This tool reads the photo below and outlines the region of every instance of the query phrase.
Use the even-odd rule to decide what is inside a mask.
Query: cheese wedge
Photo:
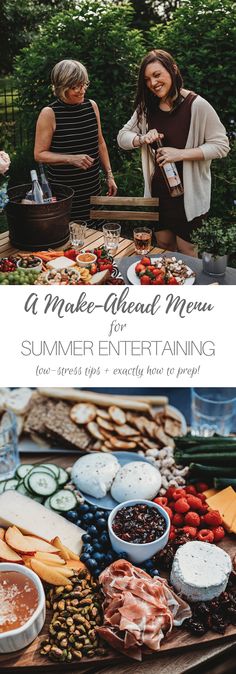
[[[205,498],[210,498],[212,496],[216,495],[221,490],[217,489],[219,490],[212,488],[210,488],[203,492],[203,494],[207,497]]]
[[[229,503],[235,498],[236,494],[234,490],[230,485],[216,494],[206,499],[207,504],[213,509],[218,509],[219,511],[219,506],[223,506],[222,505],[226,506],[227,503]]]
[[[222,516],[224,525],[228,532],[232,531],[233,522],[236,516],[236,493],[235,495],[235,499],[229,503],[227,505],[221,514]]]
[[[61,271],[63,269],[72,267],[76,265],[76,262],[64,256],[60,256],[59,258],[55,258],[55,259],[48,262],[47,262],[46,266],[48,269],[52,269],[57,271]]]
[[[80,553],[82,546],[81,535],[85,533],[83,529],[68,521],[60,515],[51,511],[35,501],[23,495],[16,491],[9,490],[0,494],[0,526],[8,527],[14,525],[18,527],[22,533],[32,535],[43,539],[49,542],[57,535],[60,536],[61,541],[76,554]]]

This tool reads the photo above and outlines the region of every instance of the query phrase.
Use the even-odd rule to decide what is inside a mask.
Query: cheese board
[[[30,668],[36,668],[40,672],[53,670],[62,671],[66,671],[75,666],[75,661],[71,663],[67,663],[53,662],[45,658],[40,655],[40,645],[47,635],[51,616],[50,612],[48,612],[45,624],[39,635],[31,645],[24,649],[13,654],[0,655],[0,672],[6,672],[15,671],[22,672],[26,671]],[[150,656],[144,656],[153,660],[155,657],[158,661],[158,655],[164,653],[178,653],[184,649],[190,649],[193,647],[201,647],[207,644],[211,645],[215,644],[228,643],[236,641],[236,626],[231,625],[227,628],[224,636],[211,631],[200,637],[190,635],[188,631],[183,627],[179,628],[174,628],[170,636],[164,640],[158,653]],[[89,658],[85,656],[79,663],[77,661],[77,667],[91,666],[92,671],[95,665],[105,666],[111,663],[122,661],[122,656],[115,650],[108,648],[106,656]],[[228,536],[220,546],[231,555],[235,554],[235,541]]]

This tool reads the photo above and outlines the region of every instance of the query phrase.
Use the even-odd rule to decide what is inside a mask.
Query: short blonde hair
[[[51,73],[51,78],[53,93],[58,97],[63,100],[68,89],[75,86],[79,84],[85,84],[88,80],[88,74],[85,66],[81,63],[75,60],[66,59],[57,63],[54,67]]]

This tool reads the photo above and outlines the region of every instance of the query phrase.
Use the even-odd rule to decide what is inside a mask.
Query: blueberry
[[[91,543],[91,539],[92,540],[90,535],[86,534],[84,534],[83,533],[82,538],[83,543]]]
[[[81,561],[86,563],[89,558],[90,560],[90,554],[88,553],[82,552],[81,557],[80,555],[80,559]]]
[[[105,519],[101,517],[96,521],[96,523],[98,528],[101,529],[105,529],[107,527],[107,523]]]
[[[128,559],[128,555],[127,553],[122,551],[122,552],[119,553],[119,559],[121,559],[128,560],[129,558]]]
[[[92,546],[94,551],[97,552],[103,552],[103,548],[102,544],[98,543],[100,542],[94,542],[93,540],[93,544]]]
[[[150,572],[150,575],[154,577],[157,576],[159,576],[159,572],[158,570],[154,568],[154,570],[153,568]]]
[[[111,564],[113,562],[114,558],[113,553],[109,552],[105,555],[105,561],[107,564]]]
[[[66,514],[66,519],[74,523],[75,523],[78,517],[78,514],[76,510],[69,510]]]
[[[89,512],[90,508],[88,504],[84,503],[79,506],[79,510],[78,508],[80,514],[84,514],[88,512]]]
[[[83,552],[91,554],[93,553],[93,549],[92,545],[88,544],[87,544],[83,546]]]
[[[97,510],[95,514],[95,517],[94,515],[96,522],[100,517],[104,517],[104,511]]]
[[[100,544],[98,538],[94,537],[92,539],[92,544],[94,549],[94,545],[96,545]]]
[[[91,513],[96,513],[97,511],[97,507],[93,505],[91,505],[90,504],[89,509]]]
[[[99,552],[94,551],[96,552],[93,554],[93,558],[98,562],[104,561],[104,559],[105,557],[103,553]]]
[[[89,559],[88,559],[86,563],[89,569],[92,570],[96,570],[98,567],[97,561],[95,559],[91,558]]]
[[[85,513],[82,517],[83,522],[87,524],[93,523],[94,519],[94,517],[93,513],[89,512]]]
[[[104,531],[101,535],[99,541],[100,539],[100,542],[104,545],[109,544],[109,538],[108,534]]]
[[[152,569],[154,568],[154,564],[152,560],[150,559],[146,561],[145,561],[143,565],[146,569]]]
[[[87,533],[93,537],[95,537],[96,536],[98,532],[97,533],[97,528],[93,525],[92,525],[88,527],[87,532]]]
[[[81,519],[77,519],[76,521],[76,525],[80,527],[81,527],[82,523]]]

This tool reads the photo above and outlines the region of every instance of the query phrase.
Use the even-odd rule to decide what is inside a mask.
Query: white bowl
[[[39,577],[30,569],[20,564],[8,563],[0,563],[0,571],[13,571],[21,573],[30,578],[37,588],[38,594],[38,605],[32,616],[21,627],[7,631],[7,632],[0,633],[0,654],[14,652],[27,646],[34,641],[44,625],[46,613],[46,606],[44,589]]]
[[[130,561],[140,563],[144,562],[152,557],[166,546],[169,537],[170,521],[168,514],[160,505],[148,500],[142,499],[136,499],[123,502],[118,505],[112,510],[108,519],[108,530],[111,544],[116,553],[126,552]],[[124,507],[132,506],[139,504],[145,504],[155,508],[164,518],[166,522],[166,530],[162,536],[154,541],[148,543],[140,544],[124,541],[115,534],[112,527],[113,520],[117,512]]]
[[[81,267],[89,267],[96,262],[97,258],[97,257],[95,254],[91,253],[82,252],[78,254],[76,258],[76,263]],[[80,257],[87,254],[91,256],[91,260],[89,261],[81,260]]]
[[[17,262],[17,267],[20,271],[21,270],[28,272],[37,271],[41,271],[42,269],[42,261],[39,257],[35,256],[34,257],[38,260],[38,264],[33,267],[28,267],[26,268],[21,266],[20,263],[22,261],[23,257],[20,258]]]

